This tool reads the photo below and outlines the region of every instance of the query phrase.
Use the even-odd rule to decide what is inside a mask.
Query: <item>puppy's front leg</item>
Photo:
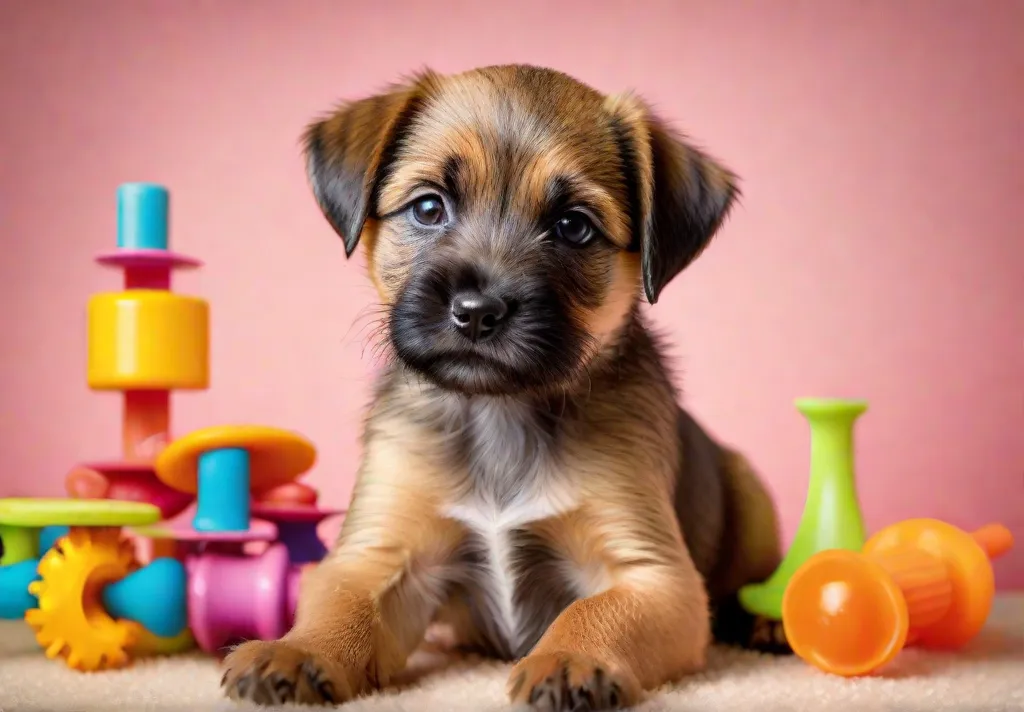
[[[458,535],[449,524],[435,515],[431,502],[431,470],[405,448],[389,447],[371,444],[336,549],[304,578],[294,627],[279,641],[247,641],[225,658],[222,686],[229,697],[264,704],[298,703],[309,704],[339,703],[382,686],[406,665],[406,660],[424,636],[425,630],[443,595],[444,581],[440,571]]]
[[[612,586],[601,593],[575,601],[558,616],[532,651],[512,669],[508,691],[513,703],[526,703],[539,710],[614,709],[633,706],[644,693],[704,667],[710,635],[710,622],[706,590],[679,537],[661,536],[658,543],[648,538],[646,548],[632,548],[628,541],[645,541],[627,535],[611,545],[627,546],[608,553],[620,562],[612,568]],[[674,529],[674,522],[665,521],[663,533]],[[650,544],[665,550],[652,551]]]

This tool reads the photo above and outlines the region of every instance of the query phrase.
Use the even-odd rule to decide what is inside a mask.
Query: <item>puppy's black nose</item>
[[[508,306],[502,299],[475,291],[464,291],[456,294],[452,300],[451,307],[451,319],[456,328],[465,336],[475,342],[485,341],[497,332],[508,312]]]

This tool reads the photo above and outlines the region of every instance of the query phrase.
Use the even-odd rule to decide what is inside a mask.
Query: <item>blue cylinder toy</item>
[[[246,531],[250,526],[250,454],[245,448],[225,448],[206,452],[199,456],[197,463],[197,509],[193,521],[194,530],[207,532]]]
[[[117,194],[117,246],[122,249],[141,249],[168,250],[169,214],[169,191],[161,185],[149,183],[126,183],[119,186]]]

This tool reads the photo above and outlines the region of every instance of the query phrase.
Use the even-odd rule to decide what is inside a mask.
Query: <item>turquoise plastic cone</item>
[[[159,558],[121,580],[105,586],[102,596],[103,605],[111,617],[135,621],[158,637],[174,637],[183,631],[187,624],[187,580],[185,568],[181,562],[171,558]]]
[[[867,402],[857,400],[808,398],[795,400],[796,409],[807,419],[810,430],[810,469],[808,491],[801,519],[793,541],[781,564],[765,582],[744,586],[739,593],[739,601],[748,612],[775,620],[782,620],[782,599],[789,582],[796,570],[814,554],[829,549],[861,550],[865,542],[865,528],[856,490],[853,439],[854,423],[867,409]]]

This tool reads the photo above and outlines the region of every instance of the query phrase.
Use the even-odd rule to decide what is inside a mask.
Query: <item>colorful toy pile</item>
[[[72,669],[95,670],[125,666],[133,656],[176,652],[194,645],[214,654],[236,639],[274,639],[285,633],[293,619],[302,572],[327,554],[316,526],[334,512],[317,507],[317,491],[297,481],[315,462],[315,447],[299,434],[264,426],[217,426],[174,439],[170,435],[170,390],[208,388],[208,306],[203,300],[170,292],[171,270],[198,267],[200,262],[168,251],[168,192],[160,186],[128,183],[119,189],[118,251],[98,257],[100,263],[125,269],[125,291],[93,296],[89,306],[88,383],[95,390],[123,390],[123,459],[78,465],[66,478],[67,493],[80,499],[0,499],[0,618],[26,618],[50,658],[62,657]],[[893,524],[867,541],[855,484],[853,429],[867,403],[835,399],[800,399],[795,406],[807,418],[811,434],[810,478],[804,511],[791,548],[775,573],[766,582],[741,589],[740,601],[749,611],[781,621],[794,652],[821,670],[849,677],[879,670],[907,644],[949,649],[961,646],[977,634],[988,616],[995,587],[990,560],[1013,547],[1007,528],[993,523],[969,534],[938,520],[918,519]],[[142,566],[129,539],[149,540],[158,556]],[[188,523],[174,518],[194,503],[196,512]],[[264,542],[263,553],[248,554],[245,544]]]
[[[740,601],[750,612],[781,621],[788,641],[796,655],[823,671],[849,677],[877,672],[907,644],[936,649],[954,649],[964,645],[980,631],[990,613],[995,587],[990,560],[1012,549],[1013,534],[1002,524],[989,524],[970,534],[936,519],[912,519],[887,526],[867,541],[855,483],[853,432],[855,422],[867,409],[866,402],[838,399],[798,399],[795,406],[807,418],[811,434],[810,478],[806,503],[792,545],[777,570],[764,582],[740,590]]]
[[[170,436],[170,390],[209,387],[208,306],[203,300],[170,292],[172,269],[198,266],[200,262],[168,251],[168,192],[155,184],[125,184],[118,193],[118,251],[100,256],[100,263],[125,268],[125,291],[95,295],[89,302],[88,384],[94,389],[124,391],[122,460],[87,463],[74,468],[65,479],[70,499],[0,499],[0,618],[27,620],[49,658],[61,658],[72,668],[85,671],[118,668],[140,655],[175,653],[195,646],[215,654],[237,639],[278,638],[292,624],[302,572],[327,553],[316,528],[325,517],[342,512],[318,508],[316,490],[296,481],[313,466],[317,451],[307,439],[293,432],[265,426],[235,425],[205,428],[175,439]],[[136,541],[149,542],[155,555],[145,566],[136,553]],[[267,547],[261,553],[249,554],[245,545],[257,542]],[[194,504],[196,510],[189,521],[177,516]]]

